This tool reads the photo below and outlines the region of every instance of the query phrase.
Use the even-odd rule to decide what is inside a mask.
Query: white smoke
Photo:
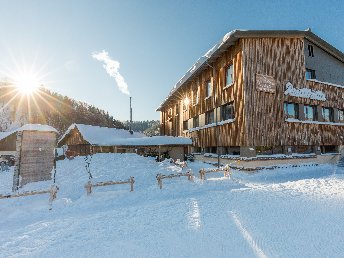
[[[102,51],[97,53],[93,53],[92,56],[95,59],[99,61],[104,62],[103,66],[108,74],[112,77],[115,78],[117,84],[120,91],[125,94],[130,95],[130,92],[129,92],[127,83],[126,83],[124,78],[119,72],[120,63],[118,61],[114,60],[111,59],[108,54],[109,53],[104,50]]]

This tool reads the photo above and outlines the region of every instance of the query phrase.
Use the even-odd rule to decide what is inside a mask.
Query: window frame
[[[220,119],[221,121],[225,121],[231,119],[235,119],[235,108],[234,101],[227,103],[221,106],[220,109]],[[227,119],[227,112],[224,112],[228,109],[224,109],[227,107],[232,107],[232,112],[229,113],[231,113]]]
[[[304,117],[305,121],[318,121],[318,119],[317,106],[313,105],[304,105]],[[307,112],[306,114],[306,110],[309,108],[312,108],[313,111],[312,116],[313,116],[311,120],[309,116],[308,118],[307,114],[310,114]]]
[[[235,78],[234,75],[234,67],[233,63],[231,63],[226,66],[225,75],[225,84],[226,84],[224,88],[228,88],[234,85]],[[231,81],[231,83],[228,83],[228,74],[229,76],[228,72],[230,69],[231,68],[232,68]]]
[[[207,125],[215,123],[215,109],[214,109],[207,111],[205,114],[205,125]],[[212,113],[212,117],[211,122],[209,120],[211,119],[209,119],[211,116]]]
[[[299,105],[298,103],[288,102],[284,102],[284,112],[285,116],[289,119],[295,119],[299,120]],[[289,105],[293,105],[294,115],[289,113]]]
[[[334,109],[331,107],[322,107],[322,114],[324,122],[332,122],[333,124],[334,120]],[[328,116],[328,119],[326,119],[327,116],[325,116],[325,110],[328,110],[329,111]]]
[[[309,44],[308,45],[308,56],[310,57],[314,57],[314,49],[313,45]]]
[[[195,116],[194,118],[193,116],[193,128],[199,127],[199,116]]]
[[[206,94],[205,99],[207,99],[211,97],[212,96],[213,86],[211,80],[212,79],[210,79],[206,81],[205,84],[205,92]],[[209,90],[210,87],[210,92]]]
[[[313,69],[306,68],[306,72],[305,74],[306,80],[311,80],[309,79],[314,80],[316,79],[316,71]],[[309,73],[310,77],[308,79],[307,77],[309,76],[307,76]]]
[[[339,122],[342,123],[344,123],[344,109],[338,109],[338,111],[337,116],[339,117],[337,117]]]

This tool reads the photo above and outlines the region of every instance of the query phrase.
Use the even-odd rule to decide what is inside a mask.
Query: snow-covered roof
[[[65,138],[73,129],[77,128],[84,140],[88,142],[92,145],[105,146],[146,146],[169,145],[187,145],[192,144],[192,140],[189,138],[180,137],[164,136],[158,136],[148,137],[143,134],[135,131],[132,135],[128,130],[95,126],[90,125],[78,124],[72,124],[60,139],[58,143],[60,144]]]
[[[6,132],[0,132],[0,140],[6,138],[14,133],[18,132],[19,131],[34,131],[49,132],[53,132],[58,133],[58,131],[54,128],[48,125],[34,124],[25,124],[25,125],[16,129]]]
[[[67,130],[61,138],[60,137],[59,143],[72,131],[70,130],[77,128],[81,134],[84,140],[88,142],[92,145],[109,146],[113,145],[112,143],[118,140],[126,139],[131,138],[138,138],[145,137],[143,133],[135,132],[134,131],[132,135],[128,130],[112,128],[80,124],[72,124]]]
[[[173,87],[169,94],[159,106],[156,111],[160,111],[165,104],[174,94],[174,93],[192,77],[208,67],[208,64],[221,55],[229,46],[234,45],[237,40],[241,38],[269,37],[302,37],[307,39],[333,56],[339,60],[344,63],[344,53],[343,53],[313,33],[308,29],[304,31],[300,30],[234,30],[224,35],[224,37],[201,57],[194,64],[182,77]]]

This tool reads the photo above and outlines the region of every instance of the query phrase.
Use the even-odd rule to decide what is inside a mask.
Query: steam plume
[[[125,94],[130,95],[130,92],[129,92],[127,83],[126,83],[124,78],[119,72],[120,63],[118,61],[114,60],[111,59],[108,54],[109,53],[104,50],[103,51],[96,53],[98,52],[93,53],[92,56],[95,59],[104,63],[103,66],[108,74],[112,77],[115,78],[117,84],[120,91]]]

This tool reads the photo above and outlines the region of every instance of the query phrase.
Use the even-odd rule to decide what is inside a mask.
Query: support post
[[[134,177],[130,177],[131,190],[129,191],[133,192],[134,190],[134,184],[135,182]]]
[[[88,195],[90,195],[92,192],[92,185],[91,181],[87,181],[89,182],[87,184],[86,183],[84,187],[85,187],[87,194]]]

